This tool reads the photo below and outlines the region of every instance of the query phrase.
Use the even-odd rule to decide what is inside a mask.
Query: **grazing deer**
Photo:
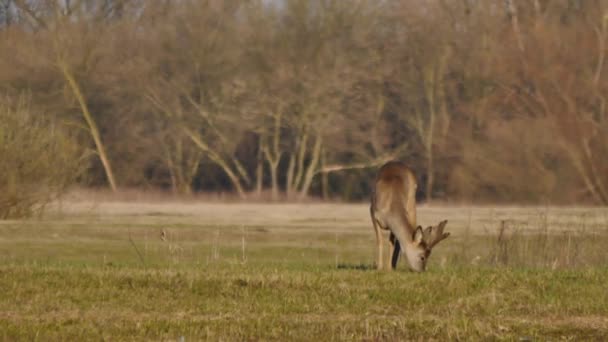
[[[376,178],[374,192],[372,196],[370,212],[376,235],[377,245],[377,269],[383,269],[383,243],[381,229],[389,230],[390,251],[391,259],[389,269],[395,269],[401,250],[403,250],[410,268],[414,271],[421,272],[425,270],[432,248],[450,235],[443,232],[447,221],[441,221],[437,227],[429,227],[424,230],[420,226],[416,228],[416,210],[415,196],[417,184],[414,174],[403,162],[391,161],[381,167]]]

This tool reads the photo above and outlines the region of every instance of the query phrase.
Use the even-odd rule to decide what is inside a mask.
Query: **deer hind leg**
[[[380,225],[375,216],[374,213],[373,206],[370,210],[371,216],[371,218],[375,232],[376,238],[377,256],[376,261],[377,265],[376,265],[378,270],[380,270],[384,268],[383,261],[383,243],[381,229]]]
[[[390,245],[390,267],[391,269],[395,269],[397,265],[397,263],[399,259],[401,249],[399,241],[396,239],[395,235],[391,232],[389,237]]]

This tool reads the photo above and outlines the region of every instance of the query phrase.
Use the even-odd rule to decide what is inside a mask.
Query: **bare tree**
[[[400,19],[393,29],[399,40],[393,49],[392,66],[394,70],[391,80],[393,96],[393,110],[397,111],[402,119],[407,131],[412,133],[420,147],[419,152],[425,160],[424,166],[426,179],[424,183],[424,191],[427,201],[431,200],[434,191],[436,154],[438,147],[446,143],[450,128],[452,114],[449,107],[449,91],[448,76],[453,59],[453,48],[450,41],[452,33],[447,11],[438,6],[443,2],[428,2],[427,7],[419,8],[414,5],[403,3],[396,9],[393,15]],[[437,17],[430,19],[426,18],[425,13],[430,7]],[[443,26],[437,27],[436,18],[443,18]]]
[[[241,195],[268,187],[273,199],[314,194],[367,197],[372,167],[391,159],[402,159],[415,169],[427,200],[443,196],[503,201],[514,200],[606,203],[607,193],[606,164],[605,61],[608,26],[605,1],[437,0],[422,1],[304,0],[227,2],[216,0],[155,1],[123,0],[0,0],[0,92],[13,98],[30,92],[32,109],[69,128],[71,136],[92,151],[84,183],[170,188],[179,193],[208,190],[208,185]]]
[[[239,114],[237,104],[245,86],[239,79],[237,74],[239,53],[237,49],[236,14],[237,7],[224,6],[220,1],[208,1],[205,8],[194,3],[175,8],[175,12],[171,14],[172,21],[167,22],[160,30],[158,37],[167,46],[172,48],[156,52],[158,57],[153,68],[158,77],[150,83],[148,78],[144,90],[146,97],[154,107],[178,128],[178,132],[198,148],[204,156],[220,167],[226,173],[240,197],[245,197],[246,186],[252,183],[252,177],[236,155],[236,148],[240,140],[238,132],[246,130],[245,121]],[[185,54],[174,54],[178,50],[185,50]]]
[[[45,3],[45,7],[37,8],[23,0],[19,0],[15,3],[21,11],[25,13],[37,26],[47,34],[52,43],[54,55],[50,56],[78,104],[86,129],[94,143],[95,150],[103,166],[107,180],[112,190],[116,191],[117,185],[109,158],[97,122],[92,113],[78,74],[89,72],[95,62],[100,36],[104,31],[101,25],[85,27],[80,21],[85,15],[82,11],[74,11],[70,2],[61,3],[61,1]],[[102,15],[94,11],[93,16]]]
[[[602,2],[587,2],[574,8],[556,6],[547,8],[543,17],[538,18],[527,26],[526,38],[530,40],[529,47],[509,67],[516,71],[506,81],[517,111],[533,115],[541,114],[550,119],[560,135],[562,145],[569,161],[576,171],[587,193],[598,203],[608,204],[608,180],[606,170],[608,166],[602,156],[606,153],[606,100],[604,95],[607,84],[603,75],[607,25],[606,14],[608,10]],[[597,51],[594,55],[583,51]],[[575,32],[568,26],[577,26]]]

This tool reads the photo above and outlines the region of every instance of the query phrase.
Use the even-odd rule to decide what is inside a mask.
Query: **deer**
[[[415,197],[417,186],[416,178],[413,172],[405,163],[398,161],[388,161],[379,170],[375,182],[371,200],[370,213],[376,237],[377,247],[377,266],[379,270],[384,269],[383,245],[382,230],[389,230],[390,254],[389,252],[390,263],[388,270],[395,270],[401,251],[405,254],[409,268],[415,272],[424,272],[432,250],[437,244],[448,237],[451,233],[443,233],[448,220],[441,221],[437,226],[430,226],[423,230],[421,226],[416,226],[416,201]]]

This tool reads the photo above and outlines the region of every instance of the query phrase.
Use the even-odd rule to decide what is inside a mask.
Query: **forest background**
[[[154,1],[132,0],[0,0],[0,206],[4,217],[26,215],[73,186],[96,189],[158,191],[184,195],[207,193],[231,193],[241,198],[272,200],[315,198],[353,201],[367,199],[377,167],[391,158],[403,160],[415,170],[419,181],[419,200],[474,203],[562,204],[608,205],[608,147],[606,45],[608,38],[608,0],[471,0],[347,1],[333,0],[233,1],[211,0]]]

